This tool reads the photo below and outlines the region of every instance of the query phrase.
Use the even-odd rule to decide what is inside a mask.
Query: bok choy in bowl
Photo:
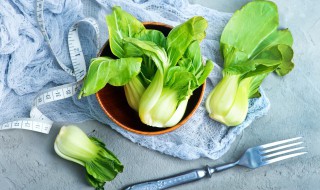
[[[213,68],[213,63],[209,59],[204,65],[200,49],[200,43],[205,37],[205,31],[207,27],[207,21],[202,17],[196,16],[181,24],[172,29],[167,25],[156,23],[151,23],[144,24],[128,13],[124,11],[119,7],[114,7],[112,13],[106,17],[109,33],[109,39],[106,45],[102,51],[102,55],[92,60],[79,97],[90,95],[96,93],[99,101],[105,111],[112,120],[119,125],[131,131],[146,134],[159,134],[170,131],[184,123],[192,114],[200,103],[202,98],[206,79]],[[113,86],[124,86],[124,88],[118,89]],[[131,108],[128,112],[129,105]],[[162,129],[170,127],[169,129]]]

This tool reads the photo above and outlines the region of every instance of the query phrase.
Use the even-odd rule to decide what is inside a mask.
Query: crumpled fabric
[[[39,108],[51,120],[58,122],[81,122],[94,119],[108,125],[131,141],[145,147],[176,157],[187,160],[197,159],[203,157],[218,159],[228,150],[238,135],[256,119],[267,113],[270,103],[262,89],[260,89],[262,97],[250,100],[248,116],[242,124],[233,128],[229,128],[210,119],[205,109],[204,102],[208,94],[220,80],[223,62],[219,49],[219,41],[222,30],[232,14],[219,12],[199,5],[192,5],[186,0],[98,0],[94,1],[86,0],[45,0],[44,13],[45,23],[52,47],[51,51],[44,39],[37,25],[35,11],[35,4],[33,0],[4,0],[0,5],[0,123],[16,118],[28,117],[34,97],[43,90],[63,84],[74,82],[75,78],[69,75],[59,67],[52,52],[67,66],[72,68],[71,60],[68,53],[67,34],[69,27],[74,23],[82,18],[89,16],[96,18],[100,26],[101,34],[100,44],[104,43],[108,37],[108,33],[105,21],[105,15],[111,13],[111,8],[116,5],[135,16],[141,21],[156,21],[175,26],[196,15],[200,15],[206,18],[209,23],[206,37],[201,44],[201,49],[204,56],[216,62],[214,71],[209,76],[203,101],[191,119],[185,124],[176,130],[167,134],[155,136],[143,136],[126,131],[115,124],[105,115],[94,96],[79,100],[75,97],[50,103]],[[97,47],[94,42],[95,34],[91,28],[85,25],[80,25],[80,39],[87,64],[91,58],[96,56]]]

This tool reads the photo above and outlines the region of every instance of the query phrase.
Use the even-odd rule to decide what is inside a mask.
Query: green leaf
[[[114,179],[118,173],[116,169],[117,169],[116,163],[106,158],[100,157],[103,155],[99,153],[99,157],[95,158],[95,159],[89,162],[87,162],[85,166],[88,173],[90,175],[98,181],[110,181]]]
[[[202,58],[200,47],[200,45],[198,41],[193,41],[189,46],[186,51],[184,55],[184,57],[185,57],[191,60],[193,68],[193,71],[196,76],[197,74],[197,73],[201,71],[203,67]]]
[[[86,176],[85,174],[86,179],[90,185],[96,189],[97,190],[104,190],[104,186],[106,182],[104,181],[100,181],[96,179],[88,173],[86,171]]]
[[[151,30],[145,29],[147,30],[142,30],[141,32],[136,34],[133,38],[136,39],[143,41],[149,41],[155,43],[157,46],[162,47],[164,48],[166,43],[166,39],[162,32],[155,30]],[[123,42],[123,43],[127,43],[123,46],[124,51],[124,55],[125,57],[142,56],[143,54],[140,49],[135,47],[134,45],[129,43],[129,44],[124,41]]]
[[[212,70],[214,66],[212,62],[213,61],[208,60],[205,66],[201,65],[201,69],[200,73],[198,77],[185,66],[173,66],[169,68],[166,77],[164,88],[170,89],[176,91],[178,95],[178,102],[182,102],[181,101],[186,99],[191,95],[193,91],[203,84],[206,79]],[[192,65],[191,61],[187,64]]]
[[[113,54],[120,58],[121,58],[125,57],[123,46],[123,42],[122,40],[127,37],[133,37],[142,31],[146,29],[145,28],[142,23],[135,18],[135,17],[128,13],[124,11],[120,8],[120,7],[116,6],[111,9],[113,10],[111,14],[107,16],[106,17],[107,24],[108,26],[110,47]]]
[[[249,91],[249,98],[257,98],[261,96],[260,92],[258,91],[260,86],[263,81],[268,75],[268,73],[264,73],[266,74],[261,74],[254,77],[252,77],[250,86]]]
[[[144,30],[135,36],[138,39],[144,41],[149,41],[153,42],[158,46],[164,48],[165,48],[166,41],[166,37],[163,34],[163,33],[157,30],[151,30],[148,29]],[[155,64],[151,58],[145,55],[142,55],[143,59],[143,62],[141,66],[141,77],[139,78],[142,78],[145,85],[146,88],[150,83],[157,70],[157,68]],[[137,49],[134,45],[133,48]]]
[[[151,58],[159,70],[163,75],[166,69],[167,69],[169,65],[166,52],[164,49],[158,46],[153,42],[149,41],[143,41],[133,38],[125,38],[124,40],[125,44],[125,48],[128,52],[131,51],[132,51],[132,47],[136,47],[134,48],[139,50],[135,52],[141,51],[140,52],[138,55],[143,56],[141,55],[145,55]]]
[[[227,67],[223,70],[223,74],[226,75],[242,75],[251,71],[254,71],[256,69],[256,65],[254,61],[247,61],[243,62],[231,65],[232,66]]]
[[[88,96],[97,92],[101,89],[108,83],[114,86],[122,86],[128,83],[131,79],[139,74],[142,60],[141,58],[123,58],[114,60],[106,57],[99,57],[91,60],[91,63],[88,72],[84,81],[83,86],[79,95],[79,99],[83,96]]]
[[[226,69],[230,67],[240,63],[247,62],[248,58],[249,58],[248,54],[245,53],[234,47],[230,45],[226,44],[220,42],[220,48],[222,51],[224,58],[224,68]]]
[[[205,65],[203,64],[202,59],[201,51],[199,42],[197,41],[193,41],[189,46],[186,51],[182,59],[179,60],[178,64],[183,67],[187,70],[194,75],[197,80],[196,84],[198,84],[190,89],[194,90],[204,83],[204,82],[212,70],[214,66],[212,61],[208,60]]]
[[[124,47],[125,55],[127,57],[129,57],[138,56],[143,58],[143,61],[141,67],[140,79],[142,79],[142,82],[146,88],[150,83],[157,70],[157,68],[155,64],[151,58],[145,55],[144,54],[141,50],[141,49],[130,43],[126,43]],[[139,33],[134,37],[142,41],[148,41],[153,42],[158,46],[164,48],[166,43],[166,39],[162,32],[155,30],[143,30],[143,31]]]
[[[197,83],[198,81],[198,86],[202,85],[205,81],[207,77],[208,77],[212,70],[213,70],[214,66],[213,62],[211,60],[207,60],[205,65],[201,73],[200,78],[199,76]]]
[[[207,27],[208,23],[207,22],[204,18],[199,16],[195,16],[182,24],[178,26],[177,26],[171,30],[167,38],[166,50],[167,50],[170,65],[175,65],[178,61],[183,55],[191,43],[196,40],[200,42],[204,39],[206,35],[205,31]]]
[[[256,56],[264,50],[276,45],[280,45],[281,44],[286,45],[291,47],[293,44],[293,38],[291,32],[287,29],[283,30],[277,30],[275,31],[271,34],[262,42],[259,45],[255,50],[253,54],[251,59],[254,59],[255,57]]]
[[[258,76],[264,74],[268,74],[272,72],[277,68],[279,64],[278,64],[274,66],[269,66],[261,65],[257,66],[255,70],[250,72],[249,72],[242,77],[243,78],[247,78],[255,76]]]
[[[143,59],[143,61],[141,67],[141,72],[139,76],[140,76],[141,80],[143,80],[144,87],[147,87],[150,83],[154,76],[157,70],[157,67],[151,58],[145,55],[142,55]]]
[[[279,76],[283,76],[289,73],[294,67],[294,63],[291,61],[293,57],[294,52],[290,46],[281,45],[280,44],[278,48],[281,53],[282,57],[282,62],[279,66],[275,71]]]
[[[149,41],[153,42],[159,46],[165,48],[166,44],[166,38],[162,32],[157,30],[153,30],[147,29],[143,30],[139,33],[133,37],[143,41]]]
[[[273,47],[272,47],[260,54],[261,58],[261,59],[252,60],[251,62],[256,66],[254,70],[247,73],[242,77],[243,79],[250,78],[251,78],[251,82],[249,88],[249,98],[260,97],[260,93],[258,91],[259,87],[268,74],[274,71],[281,65],[283,61],[282,59],[282,55],[278,48],[281,45],[277,45]],[[270,59],[266,58],[264,59],[263,55],[267,55]]]
[[[184,68],[179,66],[172,66],[174,67],[170,67],[167,73],[164,88],[167,88],[176,91],[178,95],[177,100],[178,103],[185,99],[191,95],[195,86],[197,86],[197,80],[194,75]]]
[[[192,60],[190,58],[182,57],[178,62],[178,64],[176,65],[180,66],[184,68],[190,72],[195,73],[195,69],[193,63],[192,65]]]
[[[225,67],[227,67],[231,64],[237,63],[238,56],[232,56],[232,54],[238,54],[238,51],[233,51],[233,48],[237,49],[243,54],[248,56],[247,58],[249,59],[257,47],[271,34],[277,29],[278,25],[278,14],[276,5],[272,2],[268,1],[254,1],[244,6],[241,10],[236,11],[224,29],[221,38],[221,47],[222,53],[224,57],[231,55],[232,59],[225,61]],[[244,58],[239,59],[243,61],[244,61]]]
[[[114,179],[119,172],[123,172],[123,166],[116,156],[110,151],[109,150],[105,148],[105,144],[101,141],[98,139],[93,137],[89,137],[90,140],[95,144],[101,148],[96,158],[90,162],[87,162],[85,166],[89,175],[94,178],[97,182],[102,181],[100,182],[106,181],[110,181]],[[100,169],[103,168],[103,170]]]
[[[253,71],[247,73],[244,77],[245,78],[259,75],[260,74],[265,74],[270,73],[276,70],[277,74],[281,75],[282,76],[288,73],[292,70],[294,66],[292,62],[291,61],[293,57],[293,51],[291,47],[287,45],[285,45],[279,44],[281,45],[276,45],[264,50],[258,55],[256,59],[251,61],[252,62],[256,65],[256,69]]]
[[[258,72],[256,71],[255,71],[257,66],[262,65],[266,66],[267,67],[271,67],[276,66],[281,64],[282,60],[282,52],[280,52],[278,48],[281,45],[277,45],[273,46],[263,50],[261,53],[254,58],[256,59],[248,60],[241,62],[237,59],[237,64],[233,64],[225,68],[223,71],[224,74],[235,75],[243,75],[249,72],[253,71]],[[261,67],[264,68],[266,67]]]

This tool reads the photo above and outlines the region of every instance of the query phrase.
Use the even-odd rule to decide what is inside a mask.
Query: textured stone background
[[[93,135],[104,140],[109,148],[120,158],[125,166],[125,171],[116,178],[113,182],[106,185],[106,189],[121,189],[129,184],[161,177],[204,166],[207,164],[214,165],[233,161],[237,158],[249,147],[295,136],[303,136],[309,153],[305,156],[289,160],[254,170],[239,167],[220,173],[214,174],[212,178],[174,188],[175,190],[213,189],[218,190],[222,189],[235,190],[243,189],[250,190],[278,189],[285,190],[314,190],[320,188],[320,107],[320,67],[319,63],[320,35],[320,5],[318,0],[275,0],[279,7],[281,26],[291,28],[295,41],[294,47],[295,55],[294,61],[296,65],[295,70],[283,79],[271,74],[262,84],[272,104],[268,115],[255,122],[239,137],[227,154],[217,161],[212,161],[208,159],[202,159],[194,161],[184,161],[164,155],[141,147],[128,141],[114,131],[96,122],[89,122],[81,124],[82,128]],[[63,160],[54,153],[53,146],[54,139],[57,134],[61,124],[57,124],[48,136],[32,132],[17,130],[6,131],[0,133],[0,190],[15,189],[47,190],[56,189],[91,189],[86,183],[84,176],[84,169],[76,164]],[[198,3],[222,11],[233,12],[247,2],[246,0],[217,0],[213,1],[205,0],[189,0],[193,3]]]

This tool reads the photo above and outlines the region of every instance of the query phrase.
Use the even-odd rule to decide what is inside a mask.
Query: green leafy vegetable
[[[156,44],[154,42],[148,41],[143,41],[138,39],[132,38],[126,38],[125,37],[124,42],[126,42],[126,47],[132,47],[130,48],[131,50],[134,46],[135,48],[135,49],[139,50],[139,53],[136,53],[137,56],[140,56],[145,55],[151,58],[157,68],[162,74],[166,71],[169,66],[169,64],[166,52],[164,48],[160,47]]]
[[[60,131],[55,141],[54,146],[55,152],[61,157],[67,160],[72,161],[81,165],[86,168],[86,177],[88,181],[91,185],[97,189],[102,189],[106,181],[110,181],[114,179],[118,173],[123,171],[123,166],[114,154],[105,148],[105,144],[96,138],[92,137],[88,137],[83,131],[75,126],[72,125],[68,126],[63,126]]]
[[[172,65],[176,64],[181,57],[182,57],[186,50],[192,42],[196,40],[200,42],[204,39],[206,35],[205,31],[208,25],[207,21],[202,17],[198,16],[195,16],[184,23],[178,26],[171,30],[167,38],[167,44],[166,49],[168,53],[169,63]]]
[[[90,95],[95,93],[104,87],[108,83],[114,86],[122,86],[128,83],[133,78],[139,74],[142,60],[142,58],[129,58],[113,59],[106,57],[99,57],[91,60],[91,63],[82,88],[79,97],[86,96]]]
[[[253,1],[244,6],[241,10],[237,11],[232,17],[226,26],[222,34],[220,43],[221,45],[221,51],[224,58],[224,63],[223,78],[209,95],[206,101],[206,107],[210,117],[228,126],[235,126],[240,124],[244,121],[248,111],[248,99],[261,96],[258,90],[262,82],[268,74],[274,71],[279,75],[283,76],[289,73],[293,69],[294,65],[292,61],[293,55],[292,45],[293,41],[292,35],[288,29],[282,30],[278,30],[279,22],[277,8],[275,4],[269,1]]]
[[[109,41],[111,50],[114,55],[120,58],[126,57],[124,52],[122,39],[126,37],[133,37],[138,34],[145,29],[144,25],[134,17],[130,14],[124,11],[120,8],[120,7],[116,6],[112,8],[112,14],[106,16],[107,26],[108,24],[109,37]]]
[[[147,29],[143,30],[139,33],[134,36],[136,38],[143,41],[149,41],[153,42],[160,47],[161,47],[165,48],[166,44],[166,38],[163,33],[157,30],[154,30]]]
[[[128,103],[134,110],[138,111],[138,107],[142,94],[146,88],[150,83],[157,70],[157,68],[149,57],[142,55],[140,51],[136,48],[127,44],[126,47],[124,43],[124,39],[129,37],[139,39],[145,41],[150,41],[156,44],[161,47],[165,47],[166,43],[166,38],[160,31],[154,30],[145,29],[144,25],[134,17],[128,13],[124,11],[119,7],[113,7],[113,12],[106,17],[109,33],[109,37],[111,52],[119,58],[132,57],[136,57],[138,56],[143,58],[141,66],[141,72],[125,85],[125,93]]]

